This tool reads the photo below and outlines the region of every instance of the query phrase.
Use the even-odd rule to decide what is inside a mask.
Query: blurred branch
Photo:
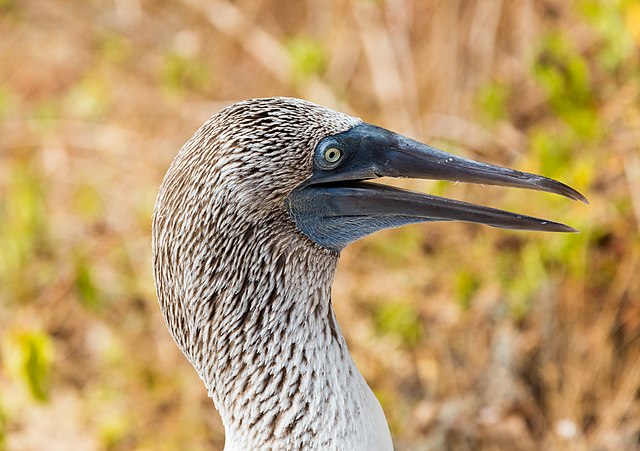
[[[594,434],[593,449],[608,449],[607,444],[611,443],[613,438],[618,432],[620,426],[628,416],[637,400],[636,396],[640,387],[640,359],[630,362],[620,373],[623,379],[616,391],[615,396],[611,401],[607,403],[607,408],[602,412],[599,425]]]
[[[468,35],[468,47],[476,56],[475,64],[477,68],[472,74],[474,80],[476,85],[483,83],[490,78],[494,61],[494,52],[496,48],[495,43],[503,5],[502,0],[497,0],[490,2],[480,2],[476,3],[472,21]]]
[[[128,153],[131,147],[139,146],[143,141],[148,141],[149,138],[136,131],[112,124],[64,119],[51,121],[46,124],[54,127],[50,133],[34,135],[41,138],[34,138],[31,134],[27,143],[20,139],[20,147],[41,145],[44,140],[52,134],[60,134],[69,141],[70,146],[77,149],[98,150],[111,153]],[[0,133],[4,138],[0,148],[9,149],[13,147],[9,143],[16,140],[8,138],[13,134],[22,134],[26,131],[30,131],[42,126],[42,122],[37,120],[8,120],[0,123]]]
[[[519,149],[523,148],[525,141],[525,136],[513,126],[505,124],[495,133],[480,125],[462,116],[447,114],[432,113],[422,118],[425,135],[453,141],[461,144],[466,148],[472,149],[477,152],[482,149],[486,149],[498,146],[512,155],[520,155]]]
[[[380,15],[380,11],[375,4],[362,2],[357,4],[354,13],[360,32],[362,45],[364,49],[377,101],[380,105],[387,124],[392,124],[397,129],[401,124],[405,126],[411,124],[410,116],[406,108],[407,102],[405,103],[403,75],[412,80],[412,70],[409,74],[401,74],[398,59],[401,55],[394,47],[389,31],[383,24]],[[411,130],[400,130],[406,132]]]
[[[624,169],[629,190],[631,200],[634,210],[636,221],[636,225],[640,230],[640,157],[638,153],[632,151],[622,155]]]
[[[238,41],[246,52],[250,55],[280,82],[287,85],[290,81],[291,60],[283,45],[273,36],[260,26],[250,21],[241,9],[229,1],[221,0],[208,1],[194,0],[182,0],[188,5],[202,13],[213,27],[229,37]]]
[[[244,50],[269,73],[282,84],[286,86],[292,84],[292,61],[290,56],[282,42],[258,24],[251,21],[245,12],[229,1],[223,0],[204,1],[200,0],[183,0],[186,4],[202,13],[213,27],[230,38],[238,41]],[[339,107],[344,110],[351,111],[345,100],[338,101],[332,89],[325,83],[315,76],[311,76],[301,87],[302,95],[312,101],[317,101],[332,107]]]

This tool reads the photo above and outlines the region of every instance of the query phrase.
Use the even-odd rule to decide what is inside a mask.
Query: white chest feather
[[[248,377],[248,384],[228,382],[233,388],[221,398],[213,394],[225,424],[226,436],[225,450],[270,449],[375,450],[392,450],[391,439],[384,415],[379,403],[352,361],[331,312],[327,312],[327,319],[334,322],[333,326],[316,323],[314,315],[310,315],[303,331],[295,327],[266,346],[263,355],[257,354],[252,366],[243,366],[244,377]]]

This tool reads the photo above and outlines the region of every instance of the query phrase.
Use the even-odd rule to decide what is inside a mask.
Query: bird
[[[389,186],[372,180],[384,177],[434,179],[525,188],[554,193],[587,203],[586,198],[573,188],[549,178],[462,158],[353,117],[302,99],[273,97],[245,100],[226,107],[207,120],[178,152],[161,184],[153,211],[152,236],[153,274],[161,312],[172,337],[200,377],[222,420],[225,432],[225,451],[257,449],[391,450],[394,446],[383,410],[353,360],[332,308],[331,288],[341,250],[349,244],[378,230],[429,221],[464,221],[508,229],[574,233],[575,229],[560,223]]]

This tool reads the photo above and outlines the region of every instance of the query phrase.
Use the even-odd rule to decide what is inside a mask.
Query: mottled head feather
[[[213,116],[200,128],[181,150],[171,168],[163,187],[172,184],[172,177],[180,177],[180,188],[184,190],[190,184],[201,184],[200,195],[226,195],[227,199],[247,214],[256,212],[256,208],[266,213],[267,209],[280,208],[285,197],[297,186],[311,175],[313,150],[322,138],[345,131],[358,124],[360,120],[300,99],[276,97],[251,99],[229,106]]]
[[[346,131],[358,124],[360,120],[302,100],[285,98],[252,99],[230,106],[211,117],[182,148],[167,172],[157,199],[153,219],[153,245],[154,274],[160,306],[170,332],[204,382],[223,419],[227,436],[226,449],[374,449],[371,444],[391,444],[383,413],[351,359],[331,308],[330,292],[339,254],[318,246],[298,230],[285,209],[285,200],[296,187],[311,176],[314,150],[321,138]],[[373,424],[373,434],[364,426]]]

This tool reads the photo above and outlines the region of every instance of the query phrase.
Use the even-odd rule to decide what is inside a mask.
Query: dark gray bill
[[[586,198],[574,189],[553,179],[461,158],[373,125],[363,123],[345,132],[324,138],[315,149],[313,175],[290,195],[286,203],[287,210],[300,230],[323,247],[338,251],[351,242],[383,228],[396,227],[410,223],[430,221],[462,221],[485,224],[494,227],[523,230],[562,232],[576,232],[573,228],[559,223],[482,206],[361,181],[384,177],[403,177],[446,180],[525,188],[554,193],[587,203]]]
[[[326,138],[318,146],[319,153],[328,146],[336,146],[342,149],[344,153],[341,164],[337,168],[325,169],[318,163],[320,155],[316,154],[316,165],[313,176],[309,179],[308,184],[325,183],[335,181],[371,179],[381,177],[395,177],[443,180],[523,188],[544,191],[561,195],[588,204],[587,199],[574,189],[558,181],[542,176],[466,159],[443,151],[374,125],[363,123],[345,132]]]

